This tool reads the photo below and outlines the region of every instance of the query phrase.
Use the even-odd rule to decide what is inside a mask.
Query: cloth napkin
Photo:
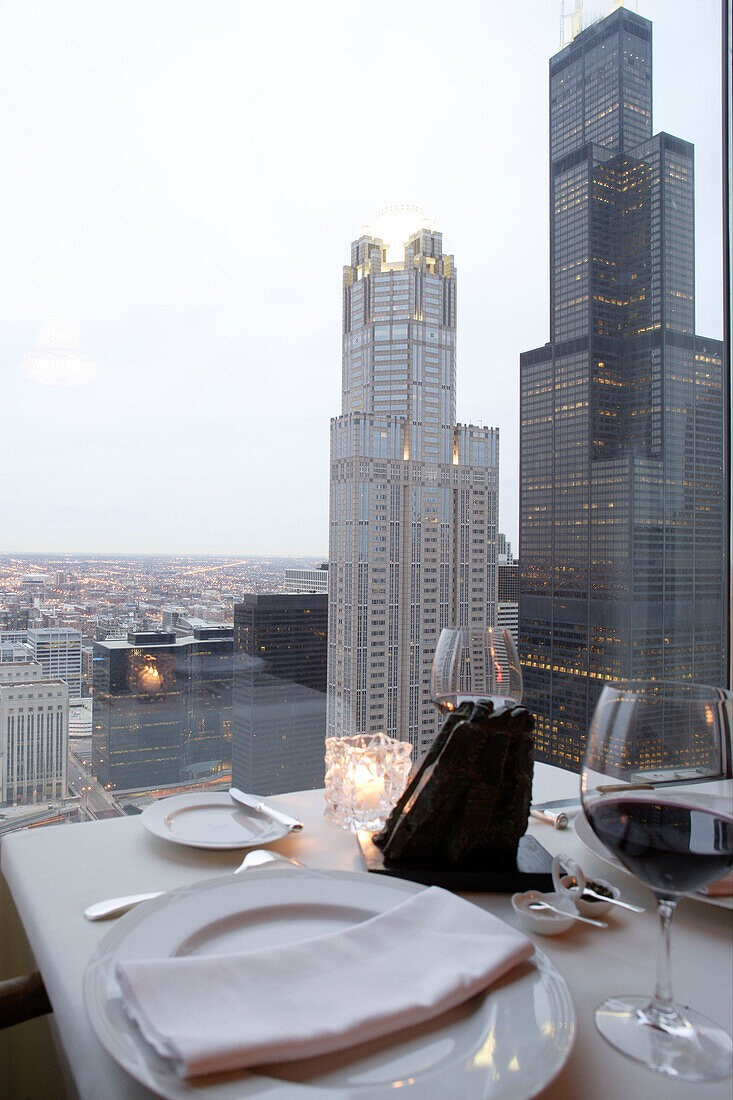
[[[172,1060],[177,1072],[184,1077],[324,1054],[340,1050],[430,1019],[469,998],[532,954],[534,947],[527,938],[482,909],[442,889],[431,887],[384,913],[340,931],[313,939],[226,956],[179,957],[118,963],[116,972],[127,1011],[156,1052]]]

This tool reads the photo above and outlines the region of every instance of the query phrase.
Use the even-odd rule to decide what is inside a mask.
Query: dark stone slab
[[[519,843],[516,864],[511,869],[465,870],[450,868],[412,869],[407,867],[385,866],[382,854],[373,841],[374,834],[362,829],[357,835],[362,854],[368,871],[406,879],[427,885],[435,885],[454,891],[504,893],[524,892],[530,890],[549,891],[553,890],[552,873],[552,857],[534,837],[524,834]]]
[[[490,870],[511,876],[517,866],[518,846],[527,826],[531,796],[533,764],[533,717],[523,706],[495,706],[488,700],[462,703],[448,718],[388,819],[383,830],[374,836],[374,844],[382,851],[385,867],[405,867],[413,871],[437,868],[485,873]]]

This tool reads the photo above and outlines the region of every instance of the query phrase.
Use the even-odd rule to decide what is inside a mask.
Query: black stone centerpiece
[[[494,706],[491,700],[465,701],[448,716],[434,742],[391,813],[383,830],[372,838],[383,854],[385,866],[454,869],[480,871],[516,868],[517,849],[528,823],[533,778],[533,716],[521,705]]]

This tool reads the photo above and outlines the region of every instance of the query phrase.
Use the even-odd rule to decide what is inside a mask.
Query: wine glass
[[[733,695],[726,690],[685,682],[646,681],[605,685],[592,718],[581,778],[581,798],[586,818],[598,838],[634,875],[651,888],[657,899],[660,931],[656,987],[653,996],[617,996],[598,1006],[594,1020],[602,1036],[618,1050],[652,1069],[685,1080],[714,1080],[729,1075],[733,1066],[731,1037],[712,1021],[673,1000],[670,975],[670,925],[679,897],[722,876],[733,862],[733,781],[725,780],[702,788],[694,780],[720,778],[729,759]]]
[[[434,655],[431,679],[431,695],[433,703],[444,717],[464,702],[490,699],[496,706],[521,703],[523,691],[521,667],[511,632],[505,628],[463,627],[442,629]]]

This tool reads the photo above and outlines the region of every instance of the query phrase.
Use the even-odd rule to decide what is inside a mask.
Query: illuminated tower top
[[[433,222],[419,207],[387,207],[351,246],[351,263],[344,268],[342,414],[365,413],[400,418],[405,434],[402,454],[418,461],[430,455],[433,461],[452,462],[452,430],[455,425],[456,273],[453,256],[443,254],[442,233],[435,231]]]

